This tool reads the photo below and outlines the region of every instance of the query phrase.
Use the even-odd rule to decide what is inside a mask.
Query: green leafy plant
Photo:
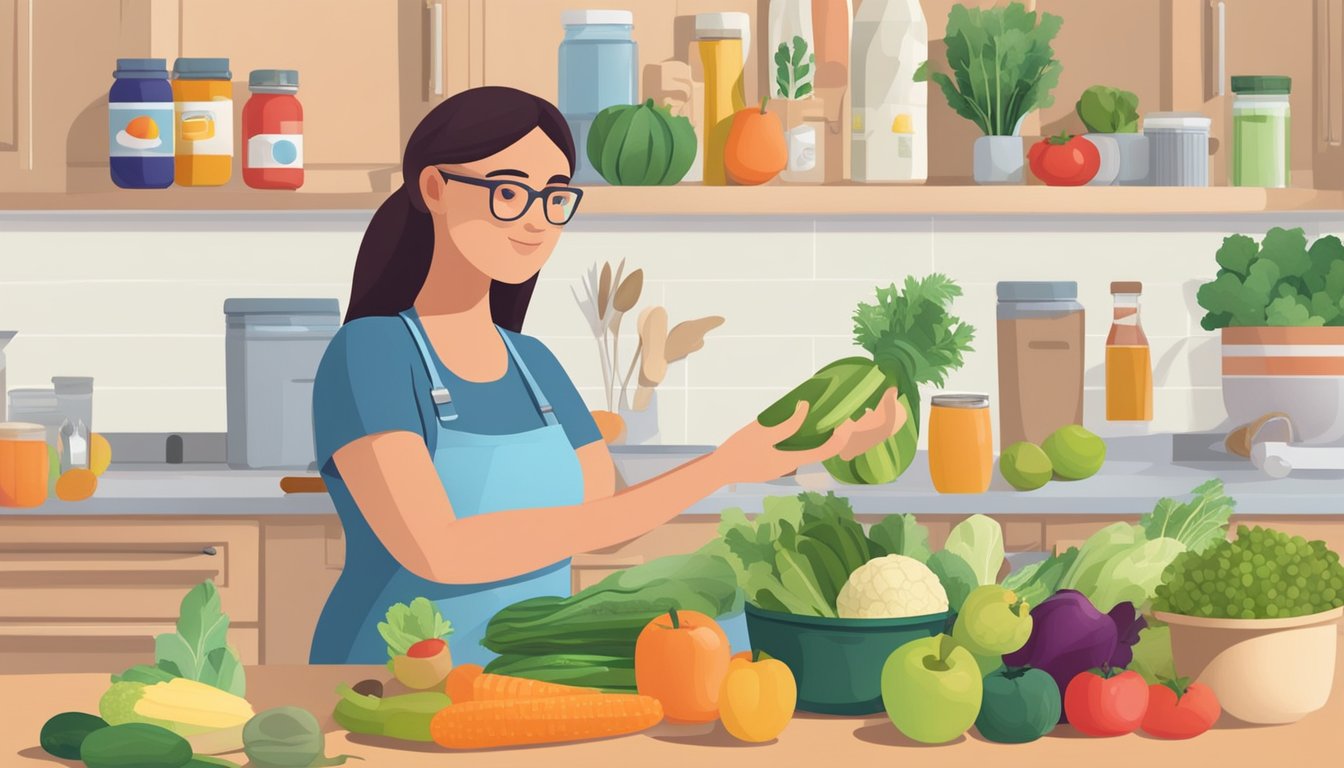
[[[917,81],[928,77],[941,88],[950,106],[960,115],[973,122],[987,135],[1012,135],[1020,119],[1033,109],[1053,105],[1052,90],[1057,84],[1063,66],[1055,58],[1050,43],[1062,26],[1062,18],[1048,13],[1028,12],[1022,3],[1015,2],[1003,7],[983,9],[954,5],[949,13],[946,33],[947,61],[953,75],[923,67],[916,73]]]
[[[1094,133],[1136,133],[1138,129],[1138,98],[1135,93],[1102,85],[1096,85],[1085,90],[1077,102],[1075,108],[1078,115],[1088,130]]]
[[[192,588],[183,598],[175,632],[155,636],[155,665],[137,665],[112,678],[113,682],[128,681],[152,684],[181,677],[200,682],[239,696],[245,695],[245,675],[237,652],[226,643],[230,618],[222,612],[217,588],[210,579]]]
[[[1276,227],[1268,231],[1260,243],[1242,233],[1226,237],[1216,256],[1219,269],[1215,279],[1202,285],[1197,292],[1197,303],[1207,311],[1200,324],[1207,330],[1243,326],[1344,326],[1344,243],[1334,235],[1321,237],[1309,246],[1302,228],[1286,229]]]
[[[398,603],[391,606],[386,613],[385,620],[377,625],[378,631],[386,643],[390,666],[394,657],[405,654],[411,645],[424,640],[437,638],[446,639],[453,631],[451,623],[442,616],[433,602],[423,597],[417,597],[410,604]]]
[[[809,52],[807,41],[800,36],[794,36],[792,43],[782,42],[775,53],[777,96],[788,99],[800,99],[812,93],[812,70],[815,64],[815,55]]]

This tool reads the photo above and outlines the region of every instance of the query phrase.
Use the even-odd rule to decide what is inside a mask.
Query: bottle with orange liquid
[[[1151,421],[1153,417],[1153,391],[1151,357],[1148,341],[1140,323],[1139,302],[1142,286],[1141,282],[1113,282],[1110,289],[1114,299],[1113,323],[1107,340],[1106,353],[1106,409],[1108,421]]]

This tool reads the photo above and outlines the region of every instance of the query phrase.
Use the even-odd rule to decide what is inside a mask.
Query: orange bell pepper
[[[674,610],[647,623],[637,639],[635,653],[635,676],[639,694],[656,698],[662,703],[666,718],[670,721],[689,723],[707,723],[718,719],[720,689],[730,663],[730,647],[725,633],[713,619],[701,612]]]
[[[791,670],[779,660],[770,659],[754,662],[736,658],[731,661],[728,673],[724,679],[719,698],[720,717],[726,730],[739,740],[758,743],[773,740],[781,733],[793,717],[797,696],[796,682]]]

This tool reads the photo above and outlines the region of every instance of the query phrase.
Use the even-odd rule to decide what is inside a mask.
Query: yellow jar
[[[992,435],[988,394],[936,395],[931,400],[928,440],[928,454],[931,479],[936,490],[941,493],[983,493],[989,489],[993,468]]]
[[[745,106],[742,59],[743,55],[741,31],[736,29],[699,29],[697,33],[699,52],[704,71],[705,83],[704,94],[703,185],[724,185],[728,183],[724,161],[724,151],[733,115]]]
[[[175,106],[175,182],[182,186],[219,186],[230,181],[233,157],[233,110],[231,72],[227,58],[178,58],[175,63],[172,82]]]

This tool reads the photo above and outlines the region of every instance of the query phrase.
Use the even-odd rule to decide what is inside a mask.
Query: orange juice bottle
[[[0,423],[0,507],[35,507],[41,505],[47,497],[50,462],[45,437],[45,430],[42,425],[19,422]]]
[[[1113,323],[1107,340],[1106,353],[1106,401],[1107,421],[1151,421],[1153,417],[1153,387],[1150,348],[1139,318],[1139,298],[1142,288],[1141,282],[1112,282],[1111,289],[1114,299]]]
[[[932,483],[939,493],[983,493],[989,489],[993,466],[992,433],[988,394],[950,394],[931,397],[928,440],[928,458]]]

